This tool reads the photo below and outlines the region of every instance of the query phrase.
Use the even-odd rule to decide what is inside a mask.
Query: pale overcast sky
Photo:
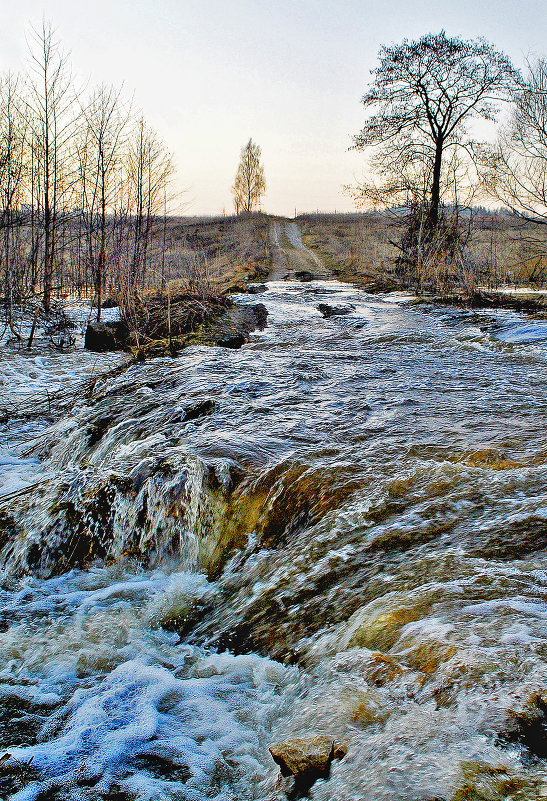
[[[233,208],[230,192],[241,148],[251,136],[262,148],[267,184],[264,210],[292,215],[295,210],[352,210],[352,200],[344,195],[341,188],[362,173],[363,155],[348,151],[352,135],[361,128],[365,113],[360,103],[380,46],[444,28],[448,34],[471,38],[483,36],[511,56],[518,67],[528,54],[547,55],[547,0],[345,0],[155,0],[2,0],[0,69],[20,70],[27,60],[25,36],[29,23],[40,24],[43,16],[55,26],[77,74],[94,83],[124,84],[125,90],[164,139],[176,160],[179,188],[185,187],[186,214],[215,214]]]

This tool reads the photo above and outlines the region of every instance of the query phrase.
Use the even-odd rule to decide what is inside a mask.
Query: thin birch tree
[[[239,163],[232,191],[236,214],[249,213],[258,206],[266,190],[266,185],[263,166],[261,162],[261,148],[250,138],[248,142],[241,150]]]

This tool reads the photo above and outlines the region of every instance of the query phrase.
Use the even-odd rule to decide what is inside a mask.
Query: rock
[[[212,413],[215,409],[215,402],[211,399],[207,399],[188,407],[184,411],[184,422],[191,421]]]
[[[248,339],[249,334],[257,329],[262,330],[266,327],[268,314],[265,304],[258,304],[238,304],[227,311],[214,327],[216,333],[215,342],[218,346],[234,349],[240,348]]]
[[[334,757],[334,749],[335,745],[333,739],[325,736],[317,736],[313,738],[304,738],[293,739],[273,745],[269,749],[273,759],[279,766],[283,776],[298,776],[311,771],[317,775],[327,772]]]
[[[355,307],[350,305],[346,306],[333,306],[323,303],[317,304],[317,308],[321,313],[324,318],[328,318],[334,316],[338,316],[350,314],[354,309]]]
[[[102,302],[101,307],[103,309],[109,309],[118,307],[118,305],[117,301],[112,298],[107,298]]]
[[[227,348],[232,349],[237,349],[241,348],[246,341],[246,339],[244,335],[240,333],[230,336],[218,339],[216,343],[218,346]]]
[[[341,760],[346,756],[348,751],[348,747],[346,743],[335,743],[334,749],[334,753],[333,755],[334,759]]]
[[[243,311],[240,325],[242,329],[249,333],[257,329],[262,330],[267,326],[267,322],[268,312],[266,306],[261,303],[256,304],[251,304],[244,307],[240,307]]]
[[[530,755],[543,759],[547,758],[547,698],[539,694],[535,694],[529,699],[527,704],[523,709],[509,712],[507,730],[498,735],[498,743],[502,745],[511,745],[516,743],[523,747]]]
[[[84,348],[88,350],[96,352],[123,350],[127,347],[128,333],[127,325],[123,322],[119,321],[103,323],[90,322],[86,328]]]
[[[336,744],[332,738],[325,736],[317,736],[312,738],[300,738],[288,740],[271,746],[269,750],[274,760],[280,767],[281,777],[292,777],[294,781],[289,785],[285,783],[284,788],[289,796],[295,798],[306,793],[316,780],[321,778],[326,779],[329,775],[331,763],[334,758],[341,759],[346,755],[347,751],[345,744]]]
[[[268,288],[265,284],[251,284],[247,286],[247,294],[260,294],[266,292]]]
[[[314,274],[306,270],[302,270],[295,272],[295,278],[303,282],[311,282],[314,278]]]

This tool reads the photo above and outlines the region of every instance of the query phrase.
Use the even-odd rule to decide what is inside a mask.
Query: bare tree
[[[373,71],[373,80],[362,101],[366,109],[374,112],[354,141],[354,147],[359,150],[376,149],[373,164],[380,174],[380,186],[359,186],[359,192],[378,198],[384,189],[384,198],[390,200],[410,189],[421,193],[425,199],[426,208],[425,227],[431,232],[439,223],[443,168],[446,158],[451,159],[455,150],[460,149],[472,157],[476,146],[468,130],[468,123],[474,119],[495,120],[496,102],[506,93],[507,87],[515,80],[516,74],[508,58],[484,40],[463,40],[457,37],[450,38],[442,31],[438,34],[428,34],[415,41],[404,40],[401,44],[383,47],[379,54],[380,65]]]
[[[94,91],[90,101],[83,110],[85,125],[77,146],[80,186],[81,213],[86,235],[86,245],[88,264],[93,276],[97,301],[97,320],[100,321],[103,289],[107,259],[107,245],[112,233],[112,225],[109,226],[108,214],[112,211],[116,190],[114,181],[117,167],[122,157],[122,138],[128,123],[129,111],[123,108],[120,99],[120,91],[103,85]]]
[[[264,170],[260,162],[261,156],[261,149],[251,138],[241,151],[240,160],[232,190],[234,198],[234,207],[237,214],[244,212],[249,213],[259,204],[266,189]]]
[[[32,31],[29,47],[31,72],[22,80],[9,75],[0,76],[0,273],[8,314],[14,301],[25,301],[40,292],[44,312],[49,315],[54,298],[75,290],[87,297],[94,291],[100,319],[104,289],[134,291],[143,286],[165,283],[169,264],[166,254],[171,240],[167,216],[174,197],[168,190],[174,169],[170,153],[142,117],[134,120],[119,91],[102,85],[93,91],[86,101],[74,90],[67,59],[49,23],[44,22],[40,28]]]
[[[22,108],[20,79],[8,73],[0,82],[0,259],[3,264],[4,278],[4,296],[9,308],[10,318],[14,296],[19,299],[23,291],[22,256],[19,237],[22,221],[20,206],[24,197],[26,170],[25,162],[28,124]]]
[[[490,193],[523,219],[540,224],[547,224],[547,61],[539,58],[535,63],[529,64],[527,77],[513,90],[513,105],[510,123],[501,133],[495,146],[485,150],[484,167],[484,180]]]
[[[129,197],[133,230],[133,250],[131,260],[131,275],[130,280],[133,286],[145,283],[148,264],[150,242],[154,218],[162,213],[166,204],[165,194],[166,188],[174,173],[174,166],[171,156],[156,134],[141,117],[137,122],[130,143],[127,161],[127,177],[129,189]]]
[[[72,185],[73,178],[68,148],[75,126],[75,100],[68,68],[68,60],[60,45],[50,24],[44,21],[40,29],[32,31],[31,57],[34,79],[30,82],[28,103],[33,131],[34,160],[38,178],[36,185],[40,195],[39,200],[41,211],[40,225],[43,236],[43,304],[46,314],[50,312],[60,214],[63,209],[63,201]]]

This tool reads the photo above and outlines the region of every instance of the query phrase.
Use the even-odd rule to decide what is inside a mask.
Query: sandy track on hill
[[[272,247],[273,263],[269,280],[297,279],[305,276],[297,274],[309,274],[316,279],[326,279],[331,277],[329,272],[318,255],[305,246],[302,240],[301,231],[296,223],[286,220],[273,220],[270,231],[270,238]]]

